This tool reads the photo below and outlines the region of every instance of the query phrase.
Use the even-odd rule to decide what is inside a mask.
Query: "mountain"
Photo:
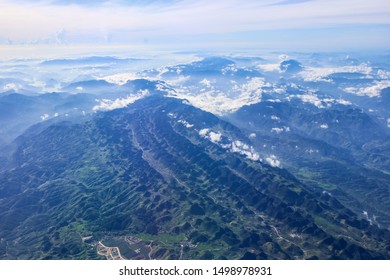
[[[58,60],[46,63],[36,60],[8,62],[1,66],[0,125],[0,258],[9,259],[258,259],[389,259],[390,197],[390,164],[389,65],[382,56],[365,57],[346,54],[295,54],[291,56],[240,56],[182,57],[175,61],[188,61],[177,65],[166,65],[167,61],[148,61],[159,68],[146,70],[145,62],[111,57],[98,57]]]
[[[301,63],[296,60],[290,59],[286,60],[285,60],[280,63],[280,71],[281,71],[288,74],[293,74],[299,72],[303,70]]]
[[[389,172],[390,156],[389,149],[390,137],[388,128],[383,126],[376,118],[367,114],[362,110],[349,105],[339,105],[328,108],[319,108],[313,105],[297,102],[263,102],[243,107],[236,112],[225,117],[229,121],[244,131],[248,135],[252,134],[251,143],[260,153],[275,155],[286,169],[313,189],[320,189],[330,193],[357,213],[370,213],[370,221],[389,228],[390,222],[390,179]]]
[[[40,122],[55,118],[83,117],[97,110],[116,107],[122,107],[128,104],[131,99],[150,93],[161,93],[169,88],[163,81],[152,81],[144,79],[135,79],[128,81],[122,85],[113,84],[103,80],[90,80],[71,83],[62,88],[63,92],[53,92],[41,94],[27,95],[21,93],[11,92],[0,95],[0,149],[20,135],[31,126]]]
[[[33,126],[14,141],[8,165],[0,168],[0,257],[6,259],[40,259],[101,258],[107,248],[118,247],[123,257],[133,259],[360,259],[390,259],[390,232],[360,217],[327,192],[315,190],[300,182],[286,170],[270,166],[251,145],[250,138],[238,128],[216,116],[196,108],[181,100],[154,94],[139,100],[124,108],[95,114],[83,119],[43,122]]]
[[[80,91],[97,93],[100,92],[105,91],[116,90],[117,86],[117,85],[109,83],[103,80],[87,80],[89,81],[84,81],[76,82],[72,83],[67,86],[63,88],[63,90],[73,92],[80,92]]]
[[[52,118],[84,115],[88,112],[92,112],[92,108],[96,103],[95,99],[92,95],[84,94],[80,94],[72,95],[64,93],[51,93],[29,96],[18,93],[11,93],[6,95],[0,96],[0,148],[4,146],[4,144],[9,143],[31,126],[38,123]]]

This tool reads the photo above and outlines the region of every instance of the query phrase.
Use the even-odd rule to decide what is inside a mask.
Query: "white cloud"
[[[219,115],[223,115],[237,110],[245,105],[251,105],[260,102],[262,97],[263,87],[268,87],[272,85],[266,82],[265,82],[263,78],[250,78],[246,83],[239,85],[235,85],[230,92],[214,89],[196,92],[197,88],[189,88],[177,86],[174,91],[167,92],[167,96],[187,100],[192,105],[206,111]]]
[[[207,88],[211,88],[212,86],[211,81],[206,79],[205,77],[204,79],[200,81],[200,85],[201,84],[207,87]]]
[[[293,97],[301,99],[302,102],[307,103],[313,104],[315,106],[319,108],[324,108],[324,107],[321,100],[315,95],[313,94],[304,94],[302,95],[297,95],[293,96]]]
[[[378,69],[377,74],[380,79],[385,79],[390,80],[390,72],[385,70],[379,70]]]
[[[279,167],[281,166],[281,162],[279,161],[275,155],[271,155],[268,157],[264,159],[268,162],[266,163],[270,164],[273,167]]]
[[[213,132],[212,130],[209,134],[210,141],[214,143],[216,143],[220,142],[222,138],[222,134]]]
[[[390,118],[388,118],[387,121],[387,125],[390,129]]]
[[[115,74],[107,76],[96,78],[99,80],[104,80],[107,82],[119,85],[123,85],[127,83],[129,80],[133,80],[141,78],[145,78],[138,74],[132,73],[118,73],[120,74]]]
[[[279,54],[279,59],[280,61],[284,61],[288,59],[289,59],[289,55],[285,54],[281,54],[280,56]]]
[[[322,124],[321,123],[320,128],[324,129],[328,129],[329,128],[328,124]]]
[[[177,78],[168,80],[165,80],[166,83],[173,86],[179,86],[184,83],[190,79],[190,76],[186,76],[181,75],[177,76]],[[149,77],[148,79],[150,79]],[[158,85],[159,87],[159,84]]]
[[[242,95],[246,96],[247,95],[255,95],[259,97],[261,97],[263,87],[268,87],[272,85],[270,84],[265,82],[264,78],[256,77],[255,78],[251,78],[247,83],[242,85],[241,88]]]
[[[22,88],[22,86],[18,84],[12,83],[8,83],[3,86],[3,90],[6,91],[12,90],[16,91],[16,92]]]
[[[313,93],[307,93],[309,94],[291,95],[290,94],[289,98],[297,98],[301,100],[301,101],[305,103],[309,103],[321,109],[327,107],[331,107],[331,105],[335,103],[347,106],[347,105],[351,105],[352,103],[346,100],[339,98],[340,99],[328,98],[330,97],[321,99],[316,95]]]
[[[253,138],[252,139],[256,138],[256,133],[251,133],[250,135],[249,133],[249,138]]]
[[[211,129],[205,128],[203,129],[202,129],[198,132],[200,136],[210,141],[215,144],[217,144],[224,149],[225,149],[233,153],[237,153],[243,155],[247,158],[254,161],[261,161],[260,155],[255,151],[254,147],[251,146],[243,142],[238,140],[234,141],[228,140],[225,136],[225,140],[221,133],[212,131]]]
[[[246,144],[240,141],[235,141],[233,142],[232,143],[232,144],[235,150],[236,149],[242,149],[247,150],[249,149],[249,145]]]
[[[267,99],[267,102],[276,103],[280,103],[283,102],[279,99]]]
[[[44,121],[48,119],[49,117],[49,115],[48,114],[44,114],[40,116],[41,120]]]
[[[255,161],[256,161],[260,160],[260,156],[255,150],[253,147],[246,144],[240,141],[233,141],[231,144],[231,151],[235,153],[238,153],[245,156],[249,159]]]
[[[234,64],[230,64],[232,65],[229,65],[221,70],[222,74],[224,75],[235,73],[239,70],[238,69]]]
[[[177,114],[170,112],[166,115],[170,118],[175,119],[177,118]]]
[[[130,95],[125,98],[118,98],[114,100],[106,99],[100,99],[96,101],[100,102],[99,105],[94,106],[93,109],[95,111],[108,111],[120,108],[123,108],[136,101],[148,95],[150,91],[146,90],[141,90],[136,94],[134,95]]]
[[[280,120],[280,118],[274,115],[272,115],[271,118],[273,120],[278,120],[276,121]]]
[[[290,131],[290,127],[285,127],[287,126],[280,128],[278,127],[272,128],[271,131],[272,132],[279,134],[283,132],[288,132]]]
[[[258,67],[261,71],[266,72],[281,72],[280,69],[280,65],[278,64],[259,64],[258,66],[257,64],[257,69]]]
[[[351,102],[340,98],[341,99],[336,99],[335,102],[340,104],[342,105],[349,106],[347,105],[352,105],[352,104]]]
[[[324,190],[323,192],[322,190],[322,194],[325,194],[329,196],[331,196],[333,195],[329,192]]]
[[[380,96],[382,90],[386,88],[390,87],[390,80],[384,80],[382,81],[375,81],[372,85],[365,87],[349,87],[344,89],[346,92],[360,96],[363,96],[376,97]]]
[[[202,137],[207,139],[212,142],[216,144],[220,142],[221,142],[222,138],[222,134],[218,132],[211,131],[210,129],[202,129],[199,131],[199,135]]]
[[[37,80],[38,79],[34,79],[32,80],[34,81],[30,82],[30,86],[36,87],[39,88],[44,89],[46,86],[45,82]]]
[[[273,91],[279,94],[283,94],[286,93],[286,89],[287,91],[286,86],[285,88],[282,84],[281,86],[275,86],[273,87]],[[270,102],[277,102],[279,101],[280,103],[280,100],[276,99],[277,100],[267,100]]]
[[[351,66],[329,67],[323,67],[319,68],[311,67],[307,67],[302,71],[298,74],[303,78],[304,81],[310,81],[314,82],[319,81],[332,82],[332,81],[328,76],[332,74],[339,73],[360,73],[366,75],[370,75],[372,72],[372,67],[371,67],[366,64],[360,64],[362,65],[355,66]]]
[[[202,128],[199,132],[199,135],[203,137],[206,137],[208,134],[210,130],[206,128],[205,128],[203,130]]]
[[[205,0],[193,1],[167,1],[167,3],[146,1],[149,5],[125,5],[128,1],[105,1],[104,5],[80,5],[75,2],[71,5],[56,5],[51,1],[23,1],[3,0],[0,15],[2,24],[0,36],[12,40],[35,41],[44,38],[53,37],[52,41],[56,43],[74,39],[83,40],[93,39],[108,42],[113,37],[123,35],[122,38],[133,37],[140,39],[147,37],[153,38],[157,36],[175,36],[205,34],[218,34],[257,30],[327,27],[337,25],[360,24],[389,24],[387,1],[379,0],[364,1],[360,0],[328,0],[308,1],[295,5],[271,5],[281,2],[277,0],[259,1],[253,0],[209,1]]]
[[[279,128],[275,127],[277,128],[273,128],[272,127],[271,132],[274,132],[278,134],[284,131],[284,129],[283,128]]]
[[[191,124],[185,120],[178,120],[178,124],[179,123],[183,124],[186,128],[191,128],[195,125]]]

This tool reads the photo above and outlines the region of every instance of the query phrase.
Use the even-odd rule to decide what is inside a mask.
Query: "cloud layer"
[[[215,38],[233,41],[244,40],[253,37],[253,32],[268,30],[286,30],[326,28],[332,28],[339,29],[346,25],[355,26],[380,25],[386,29],[381,32],[386,32],[390,23],[390,6],[387,1],[381,0],[364,1],[360,0],[343,0],[289,1],[272,0],[260,1],[251,0],[245,1],[232,0],[226,1],[187,0],[177,1],[68,1],[64,0],[56,1],[19,1],[3,0],[0,12],[1,21],[0,32],[0,38],[3,43],[48,43],[52,44],[73,43],[146,43],[170,44],[174,42],[185,43],[192,40],[192,44],[199,39]],[[272,35],[266,39],[271,40]]]

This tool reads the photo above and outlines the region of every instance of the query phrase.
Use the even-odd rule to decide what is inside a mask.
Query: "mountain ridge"
[[[360,219],[333,198],[321,193],[315,195],[285,170],[262,164],[238,153],[228,152],[222,147],[199,134],[206,124],[208,128],[241,141],[246,141],[246,136],[237,128],[210,114],[185,104],[180,100],[153,95],[135,102],[126,108],[100,113],[81,124],[62,123],[51,125],[20,143],[16,155],[15,169],[1,172],[2,182],[7,178],[8,184],[2,184],[0,193],[3,201],[1,231],[7,233],[8,251],[2,254],[3,258],[16,258],[21,250],[16,243],[14,249],[10,244],[18,237],[21,244],[30,244],[36,249],[36,253],[21,253],[20,258],[97,258],[91,253],[87,253],[90,245],[82,242],[81,236],[92,235],[94,240],[105,239],[112,242],[121,236],[134,235],[140,238],[145,234],[158,240],[166,234],[176,241],[165,247],[163,241],[156,241],[155,258],[179,258],[179,242],[189,242],[197,247],[187,247],[184,258],[290,258],[389,258],[381,248],[386,242],[384,238],[388,232],[379,229]],[[360,237],[356,234],[358,230],[377,237],[369,241],[369,248],[364,248]],[[47,225],[34,233],[27,234],[22,228],[40,228],[44,219]],[[24,209],[13,223],[9,223],[8,217],[13,217],[22,204]],[[16,180],[28,182],[22,189],[14,189]],[[337,236],[348,233],[354,242]],[[13,205],[9,211],[5,210],[8,205]],[[339,223],[346,220],[345,226]]]

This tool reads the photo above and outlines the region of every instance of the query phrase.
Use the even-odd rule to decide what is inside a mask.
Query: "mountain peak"
[[[303,68],[300,62],[296,60],[290,59],[286,60],[285,60],[280,63],[280,70],[285,73],[292,74],[299,72],[303,70]]]

